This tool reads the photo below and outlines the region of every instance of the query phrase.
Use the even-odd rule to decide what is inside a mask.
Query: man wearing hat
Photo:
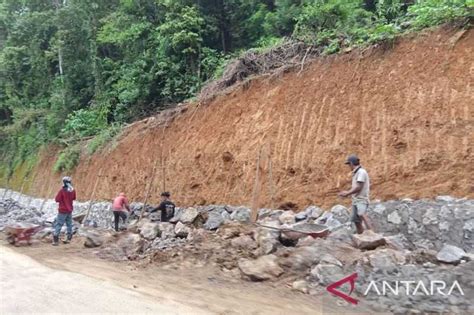
[[[58,214],[55,223],[54,231],[53,236],[53,241],[52,245],[57,246],[59,242],[59,236],[63,225],[66,223],[67,231],[67,238],[63,242],[66,244],[70,243],[72,238],[73,228],[72,221],[73,201],[76,200],[76,193],[72,185],[72,181],[70,177],[67,176],[62,179],[63,186],[56,195],[55,200],[58,204]]]
[[[359,158],[355,155],[350,155],[345,162],[352,170],[352,186],[350,190],[340,192],[338,196],[345,197],[352,196],[352,212],[351,221],[355,224],[358,234],[363,233],[364,229],[362,224],[362,220],[365,224],[367,229],[372,229],[372,225],[367,215],[367,212],[369,204],[370,180],[367,172],[360,164]]]
[[[159,210],[161,211],[161,222],[168,222],[174,215],[175,209],[175,205],[170,199],[170,193],[168,192],[162,192],[161,195],[161,201],[160,205],[152,210],[151,209],[151,213],[155,212]]]

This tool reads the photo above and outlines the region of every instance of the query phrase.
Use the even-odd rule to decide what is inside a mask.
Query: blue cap
[[[356,154],[350,154],[345,163],[346,164],[358,165],[360,160],[359,159]]]

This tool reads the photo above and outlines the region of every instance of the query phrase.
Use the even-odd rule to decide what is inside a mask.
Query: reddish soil
[[[306,66],[277,76],[256,78],[218,97],[208,104],[190,104],[172,119],[150,118],[136,123],[126,129],[119,141],[90,157],[84,155],[77,170],[72,174],[80,199],[90,199],[98,174],[102,173],[94,199],[109,199],[122,190],[136,201],[144,201],[147,184],[152,183],[150,202],[157,203],[161,189],[169,190],[179,205],[204,204],[250,204],[256,180],[256,161],[262,147],[260,179],[261,185],[260,206],[286,206],[300,209],[310,204],[329,206],[341,202],[336,195],[337,190],[349,187],[349,169],[342,163],[349,153],[357,153],[372,178],[372,199],[419,198],[445,194],[474,197],[473,106],[474,37],[471,29],[462,34],[450,28],[438,30],[400,39],[393,45],[317,59]],[[43,153],[32,193],[51,196],[59,184],[59,175],[52,173],[56,150]],[[156,164],[156,176],[151,175]]]

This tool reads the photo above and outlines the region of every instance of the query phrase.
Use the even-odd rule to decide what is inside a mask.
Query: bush
[[[92,136],[99,133],[107,124],[107,120],[105,115],[101,113],[97,110],[89,109],[80,109],[70,114],[66,120],[65,126],[62,130],[63,134],[71,136],[77,138]]]
[[[76,146],[69,147],[61,151],[55,164],[53,170],[56,172],[67,172],[71,171],[78,165],[80,158],[80,147],[76,145]]]
[[[112,125],[112,126],[108,128],[103,130],[97,135],[88,143],[87,150],[88,154],[91,155],[94,153],[101,147],[110,141],[120,132],[121,128],[119,125]]]
[[[412,27],[416,29],[421,29],[427,27],[438,25],[442,23],[448,22],[467,17],[469,16],[469,8],[466,0],[420,0],[416,3],[408,8],[408,18],[411,22]]]
[[[363,9],[360,0],[313,0],[305,5],[301,13],[297,18],[294,36],[304,41],[322,47],[325,54],[338,52],[342,46],[349,46],[358,42],[367,40],[367,32],[369,28],[373,26],[373,14]]]

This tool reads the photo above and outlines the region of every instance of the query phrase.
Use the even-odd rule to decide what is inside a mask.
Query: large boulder
[[[187,224],[191,224],[195,221],[199,214],[199,212],[196,208],[190,207],[192,208],[187,208],[183,210],[180,216],[180,218],[179,220],[183,223]]]
[[[313,265],[319,262],[321,255],[321,249],[317,246],[306,246],[302,247],[298,247],[287,256],[279,258],[279,264],[287,268],[291,271],[305,271],[309,269]]]
[[[150,222],[151,221],[146,221],[142,223],[144,224],[140,224],[139,229],[140,235],[145,238],[149,240],[152,240],[159,236],[159,227],[158,223]]]
[[[254,238],[258,245],[258,247],[255,254],[258,256],[262,255],[266,255],[271,253],[275,251],[280,244],[279,239],[280,235],[280,231],[269,228],[263,228],[263,227],[255,230],[254,234]],[[280,226],[278,221],[266,221],[263,223],[267,226],[278,228]]]
[[[330,211],[334,218],[339,221],[339,222],[344,223],[348,222],[350,218],[350,211],[344,206],[340,205],[336,205],[332,207]]]
[[[366,230],[361,234],[355,234],[352,236],[353,242],[355,247],[360,249],[371,250],[376,248],[385,244],[385,240],[383,235],[375,233],[371,230]]]
[[[398,266],[406,263],[406,259],[404,255],[400,252],[392,249],[380,249],[369,255],[369,261],[371,266],[377,270],[392,271],[397,270]]]
[[[174,229],[176,236],[182,238],[186,238],[189,234],[191,232],[191,228],[180,222],[177,222]]]
[[[353,235],[352,231],[350,227],[341,227],[330,233],[327,237],[328,240],[332,240],[342,242],[348,244],[353,244],[352,239],[352,235]]]
[[[289,210],[290,211],[286,211],[280,215],[279,220],[281,224],[283,224],[290,225],[295,223],[296,222],[295,218],[295,214],[293,211]]]
[[[445,244],[442,248],[437,254],[436,256],[437,260],[441,262],[455,264],[459,263],[461,259],[467,255],[465,251],[462,249],[452,245]]]
[[[208,237],[207,231],[201,228],[196,228],[198,229],[192,229],[188,235],[187,239],[188,241],[199,242],[205,241]]]
[[[397,235],[385,236],[384,238],[386,243],[388,247],[397,250],[405,250],[410,248],[411,247],[410,243],[404,234],[397,234]]]
[[[325,211],[321,208],[316,206],[309,206],[305,211],[311,219],[316,219],[320,217],[324,212]]]
[[[213,210],[208,213],[208,218],[204,225],[204,228],[208,230],[215,230],[221,226],[224,222],[225,220],[220,211]],[[229,214],[225,211],[223,212],[227,215]]]
[[[181,220],[180,219],[184,209],[182,208],[180,208],[176,207],[175,209],[174,216],[168,221],[172,223],[176,223]]]
[[[145,241],[140,237],[140,235],[133,233],[126,233],[122,235],[120,235],[118,242],[117,240],[117,245],[129,259],[131,259],[137,256],[137,254],[141,253],[143,250],[145,245]]]
[[[340,266],[332,264],[326,263],[320,263],[311,269],[311,278],[316,280],[322,285],[327,285],[335,282],[344,278],[345,274],[343,270]]]
[[[270,280],[278,277],[285,271],[277,264],[277,257],[274,255],[268,255],[259,257],[255,260],[244,259],[240,259],[238,263],[238,267],[243,275],[254,281]]]
[[[104,238],[100,233],[93,231],[88,231],[83,233],[86,239],[84,243],[84,246],[88,248],[92,248],[101,246],[104,242]]]
[[[231,217],[231,220],[243,222],[247,222],[250,221],[250,216],[251,210],[247,208],[243,207],[239,207],[234,209],[233,210],[233,211],[230,217]]]
[[[162,223],[158,223],[158,227],[159,233],[161,239],[166,239],[175,238],[175,227],[172,223],[166,222],[160,222]]]

